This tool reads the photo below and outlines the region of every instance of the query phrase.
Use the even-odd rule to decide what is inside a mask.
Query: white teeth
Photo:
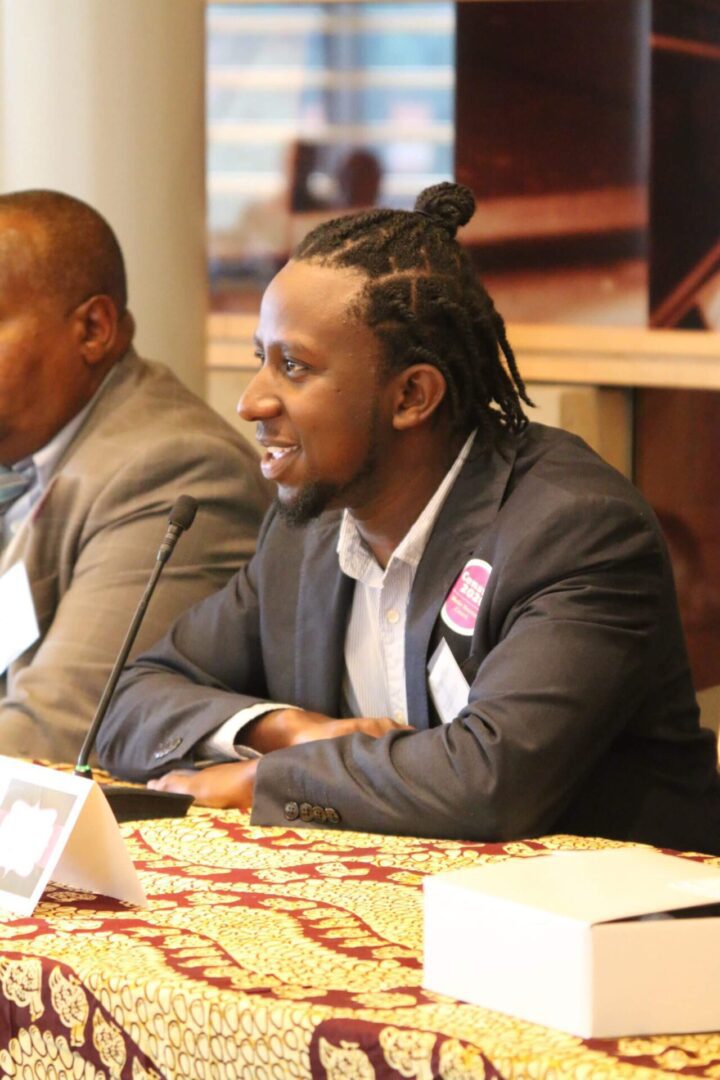
[[[297,448],[293,446],[289,447],[281,447],[269,446],[265,448],[269,455],[274,458],[280,458]]]

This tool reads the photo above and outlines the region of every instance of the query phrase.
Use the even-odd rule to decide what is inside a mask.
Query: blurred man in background
[[[53,191],[28,191],[0,196],[0,576],[0,753],[63,760],[74,760],[163,538],[168,513],[178,494],[192,495],[200,504],[195,526],[182,540],[155,593],[135,647],[150,644],[182,610],[221,586],[252,552],[267,498],[254,453],[242,439],[164,367],[140,359],[133,349],[134,321],[128,309],[123,255],[111,228],[94,209],[73,197]],[[29,616],[33,607],[40,637],[30,645],[22,635]]]

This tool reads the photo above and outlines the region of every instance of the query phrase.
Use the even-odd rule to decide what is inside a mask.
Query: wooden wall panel
[[[720,392],[651,389],[637,392],[635,411],[635,481],[658,513],[670,547],[681,609],[697,689],[720,684]]]
[[[627,228],[612,233],[598,220],[577,236],[545,235],[540,245],[530,237],[501,245],[472,241],[479,267],[537,271],[555,265],[609,264],[612,259],[647,257],[649,297],[647,319],[653,326],[691,329],[712,326],[705,304],[708,283],[720,283],[720,0],[491,0],[457,4],[456,176],[482,199],[518,199],[585,191],[649,189],[647,230]],[[693,670],[698,688],[720,683],[720,392],[708,390],[649,389],[635,391],[634,478],[660,516],[669,541]]]

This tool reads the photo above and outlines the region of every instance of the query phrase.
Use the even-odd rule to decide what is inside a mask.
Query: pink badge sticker
[[[469,636],[473,634],[477,616],[492,569],[489,563],[482,560],[472,559],[465,566],[456,580],[446,599],[441,611],[441,618],[446,625],[459,634]]]

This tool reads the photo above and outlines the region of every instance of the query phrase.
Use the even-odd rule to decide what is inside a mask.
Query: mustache
[[[278,439],[283,442],[287,443],[296,441],[290,437],[290,439],[287,434],[283,435],[281,429],[281,425],[269,424],[258,422],[255,429],[255,439],[260,442],[267,443],[271,443]]]

